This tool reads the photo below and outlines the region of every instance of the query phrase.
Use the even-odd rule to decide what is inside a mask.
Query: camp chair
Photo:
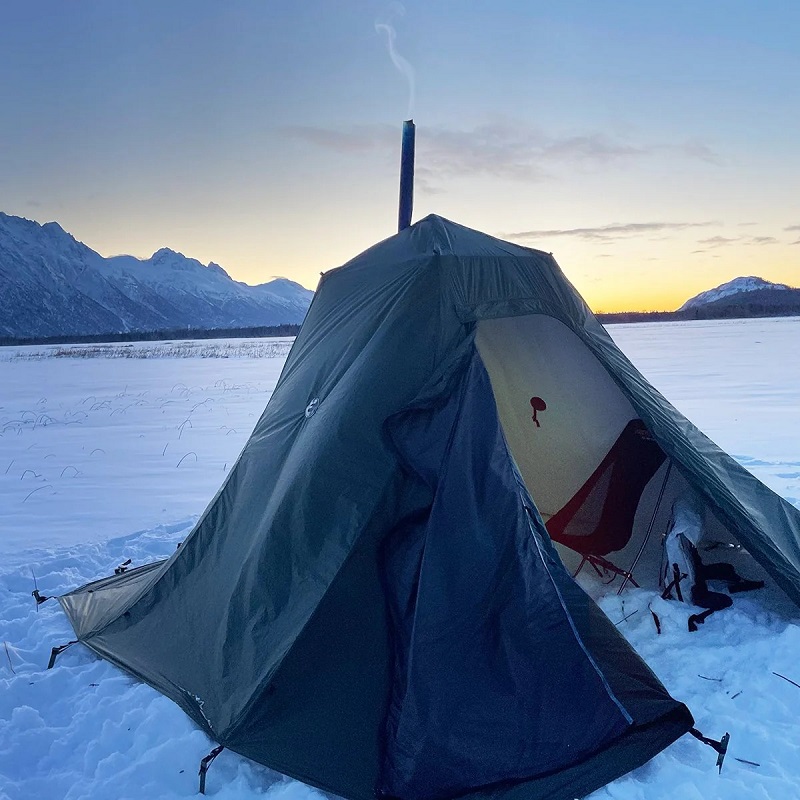
[[[606,558],[608,554],[622,550],[631,539],[635,514],[643,491],[665,460],[666,456],[639,418],[629,422],[601,462],[588,479],[562,509],[550,518],[546,526],[551,539],[579,553],[582,559],[575,575],[588,563],[602,576],[602,571],[621,576],[638,587],[630,572],[623,570]]]

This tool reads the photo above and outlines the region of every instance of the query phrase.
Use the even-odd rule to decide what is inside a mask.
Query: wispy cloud
[[[780,243],[778,239],[772,236],[731,237],[717,236],[706,239],[698,240],[698,244],[705,245],[712,248],[722,247],[736,244],[748,246],[758,246],[778,244]]]
[[[314,145],[321,148],[344,154],[358,154],[366,151],[382,149],[391,143],[396,145],[399,141],[399,135],[397,129],[387,126],[370,125],[353,127],[346,130],[340,130],[310,126],[284,126],[281,130],[285,136]]]
[[[710,238],[700,240],[696,243],[712,247],[717,247],[726,246],[741,241],[741,237],[726,237],[718,235]]]
[[[719,155],[713,151],[711,147],[702,141],[692,139],[676,146],[665,146],[665,149],[673,149],[679,153],[689,158],[699,160],[716,165],[722,165],[723,162]]]
[[[707,145],[693,141],[675,145],[633,143],[598,131],[573,135],[553,135],[526,125],[497,122],[478,126],[470,130],[434,126],[424,127],[424,134],[417,136],[417,156],[418,172],[432,189],[436,178],[484,175],[529,182],[545,180],[559,167],[570,166],[598,167],[619,162],[639,159],[665,152],[682,157],[717,163],[716,157]],[[284,135],[312,145],[345,154],[361,154],[373,151],[381,151],[393,156],[399,145],[398,129],[384,125],[366,125],[339,129],[333,129],[310,126],[289,126],[281,128]]]
[[[793,225],[784,228],[784,231],[800,231],[800,225]]]
[[[446,193],[445,189],[437,185],[433,181],[433,176],[430,170],[422,168],[416,168],[414,178],[415,190],[419,190],[430,195],[437,195]]]
[[[591,241],[602,241],[607,242],[626,237],[648,234],[655,232],[670,231],[678,231],[691,228],[712,226],[719,223],[712,221],[692,223],[686,222],[617,223],[596,227],[588,227],[565,229],[533,230],[500,234],[502,238],[518,241],[540,240],[558,237],[573,237]]]

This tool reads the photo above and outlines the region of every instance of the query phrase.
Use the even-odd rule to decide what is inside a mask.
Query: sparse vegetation
[[[0,346],[22,345],[73,344],[94,344],[180,340],[224,339],[292,337],[296,336],[300,329],[300,325],[287,324],[287,325],[240,328],[213,329],[187,328],[152,331],[124,332],[111,332],[104,334],[76,336],[69,335],[48,337],[21,337],[0,336]]]
[[[27,352],[19,352],[11,356],[11,360],[38,360],[56,358],[79,358],[83,359],[100,358],[108,359],[191,358],[285,358],[291,346],[291,340],[255,339],[251,341],[235,341],[217,340],[210,342],[183,341],[135,345],[129,344],[109,343],[85,346],[62,346]],[[40,424],[48,424],[44,418]],[[95,410],[94,404],[90,410]]]

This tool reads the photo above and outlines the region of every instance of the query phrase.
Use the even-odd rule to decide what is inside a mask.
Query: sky
[[[53,220],[104,256],[128,253],[145,258],[165,245],[204,262],[220,263],[234,278],[256,284],[281,274],[314,289],[321,272],[337,266],[396,231],[401,121],[413,116],[418,129],[414,221],[432,212],[496,236],[553,253],[565,273],[595,311],[674,309],[690,296],[743,274],[800,286],[800,5],[780,0],[569,1],[507,0],[375,2],[371,0],[280,2],[276,0],[138,0],[134,2],[31,0],[3,4],[0,37],[0,210],[42,222]]]

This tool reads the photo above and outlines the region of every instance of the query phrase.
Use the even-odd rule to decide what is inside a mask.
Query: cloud
[[[741,241],[741,237],[736,237],[732,238],[721,236],[716,236],[706,239],[698,240],[697,244],[702,244],[711,247],[719,247],[729,245]]]
[[[426,176],[432,188],[434,177],[490,176],[519,181],[536,182],[552,177],[553,171],[561,167],[595,167],[640,159],[666,152],[704,161],[714,161],[710,148],[698,142],[688,142],[680,145],[644,144],[633,143],[598,132],[583,133],[578,135],[553,135],[536,128],[504,121],[478,125],[470,130],[428,125],[416,140],[417,165],[427,171]],[[399,149],[400,135],[398,128],[385,125],[363,125],[340,129],[333,129],[310,126],[288,126],[281,129],[285,136],[322,148],[345,154],[361,154],[372,151],[380,151],[394,156]]]
[[[414,182],[414,188],[415,192],[419,191],[429,195],[437,195],[446,193],[446,190],[435,185],[432,181],[432,172],[428,169],[416,167],[415,169]]]
[[[748,246],[756,245],[760,246],[765,245],[779,244],[779,240],[771,236],[736,237],[715,236],[707,239],[698,240],[698,244],[702,244],[714,248],[732,245],[737,243]]]
[[[692,159],[700,160],[715,165],[722,165],[722,160],[708,145],[698,140],[688,140],[681,145],[673,146],[676,151],[681,154]]]
[[[597,241],[610,242],[624,237],[647,234],[659,231],[675,231],[718,224],[712,221],[695,223],[681,222],[616,223],[597,227],[587,227],[566,229],[534,230],[499,234],[502,238],[518,241],[547,239],[557,237],[573,237],[591,241]]]
[[[281,130],[288,137],[314,145],[321,148],[344,154],[358,154],[370,150],[381,149],[391,143],[398,145],[400,138],[398,131],[390,126],[376,126],[358,126],[345,131],[311,126],[284,126]]]
[[[543,155],[570,160],[586,160],[600,162],[605,162],[619,158],[636,157],[646,154],[646,148],[616,142],[601,134],[576,136],[542,142],[541,146]]]
[[[784,228],[784,231],[800,231],[800,225],[793,225]]]

